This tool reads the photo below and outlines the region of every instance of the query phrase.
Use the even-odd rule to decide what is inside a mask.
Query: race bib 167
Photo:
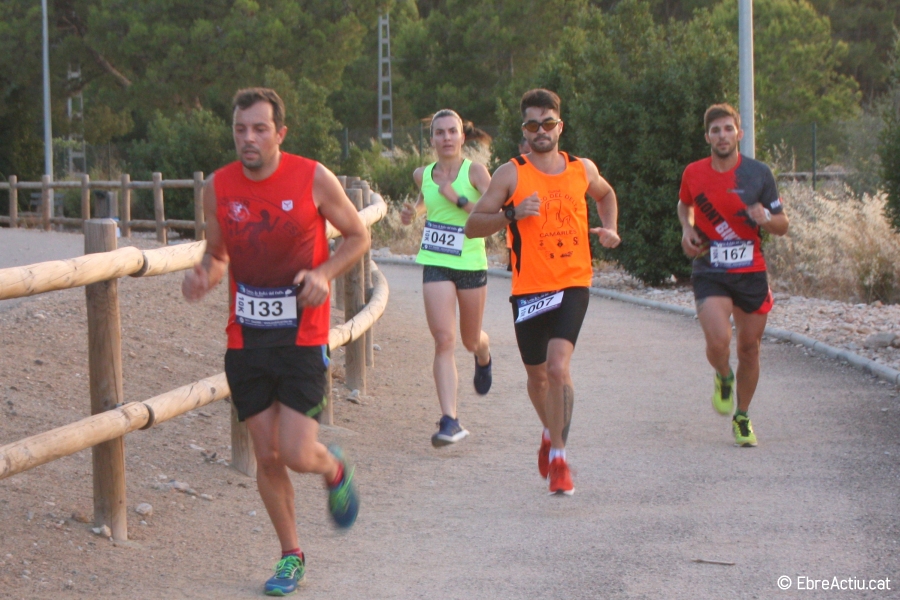
[[[712,241],[710,245],[710,263],[712,267],[731,269],[751,266],[753,262],[754,245],[753,241],[745,240],[735,240],[733,241]]]

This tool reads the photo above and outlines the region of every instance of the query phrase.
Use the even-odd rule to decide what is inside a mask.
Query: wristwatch
[[[504,207],[504,216],[511,222],[516,222],[516,208],[513,204],[509,204]]]
[[[460,208],[464,208],[469,202],[469,200],[464,196],[459,196],[456,202],[457,207]]]

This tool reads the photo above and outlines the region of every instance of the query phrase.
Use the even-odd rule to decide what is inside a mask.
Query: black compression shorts
[[[225,372],[240,422],[270,407],[275,400],[308,417],[317,419],[326,404],[325,392],[326,376],[329,360],[326,346],[283,346],[279,347],[244,349],[227,349],[225,357]]]
[[[562,300],[558,308],[540,314],[515,324],[515,332],[522,360],[525,365],[538,365],[546,362],[549,340],[555,338],[565,339],[575,345],[588,307],[590,294],[587,287],[574,287],[563,290]],[[528,296],[510,296],[514,321],[518,318],[519,309],[517,301]]]
[[[487,270],[481,270],[473,271],[465,270],[461,270],[445,267],[429,265],[425,265],[423,269],[423,284],[434,282],[450,281],[455,284],[458,290],[481,288],[487,286]]]

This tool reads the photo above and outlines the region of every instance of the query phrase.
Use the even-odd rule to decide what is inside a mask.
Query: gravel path
[[[334,426],[323,431],[325,441],[339,441],[356,461],[364,506],[356,527],[342,535],[329,525],[319,481],[295,476],[301,542],[309,557],[309,581],[298,598],[573,598],[697,600],[729,598],[896,598],[900,573],[900,403],[896,390],[860,372],[786,344],[763,343],[763,376],[752,412],[761,446],[755,449],[733,448],[729,423],[709,407],[711,372],[703,356],[701,330],[694,319],[593,297],[573,362],[576,398],[569,448],[577,493],[571,498],[549,497],[534,465],[540,428],[529,402],[509,315],[509,280],[490,278],[485,326],[493,341],[494,387],[486,398],[472,393],[472,358],[458,345],[461,420],[473,435],[458,446],[436,451],[428,443],[438,414],[431,374],[432,343],[422,308],[420,267],[383,265],[392,298],[375,334],[380,348],[361,405],[342,400],[347,391],[337,384]],[[0,482],[0,598],[257,598],[278,546],[252,481],[228,468],[228,404],[220,402],[126,438],[130,543],[117,546],[90,533],[91,459],[87,450]],[[37,296],[0,314],[0,444],[75,420],[87,411],[84,293],[77,289]],[[126,400],[140,400],[221,370],[225,297],[221,288],[205,302],[188,306],[179,299],[179,274],[120,281]],[[801,579],[891,579],[892,591],[816,592],[796,590]],[[149,518],[133,512],[144,501],[154,508]],[[175,480],[197,491],[197,497],[177,490]],[[788,576],[792,589],[780,591],[777,581]]]

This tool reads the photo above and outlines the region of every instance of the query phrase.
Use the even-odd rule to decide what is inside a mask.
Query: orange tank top
[[[577,157],[561,152],[566,160],[566,170],[554,175],[543,173],[533,166],[526,156],[518,156],[511,160],[517,171],[517,185],[509,201],[516,206],[525,198],[536,192],[541,200],[540,215],[525,218],[509,225],[512,242],[511,254],[512,268],[512,295],[522,295],[561,290],[570,287],[590,287],[592,280],[592,271],[586,194],[588,183],[584,165]]]

